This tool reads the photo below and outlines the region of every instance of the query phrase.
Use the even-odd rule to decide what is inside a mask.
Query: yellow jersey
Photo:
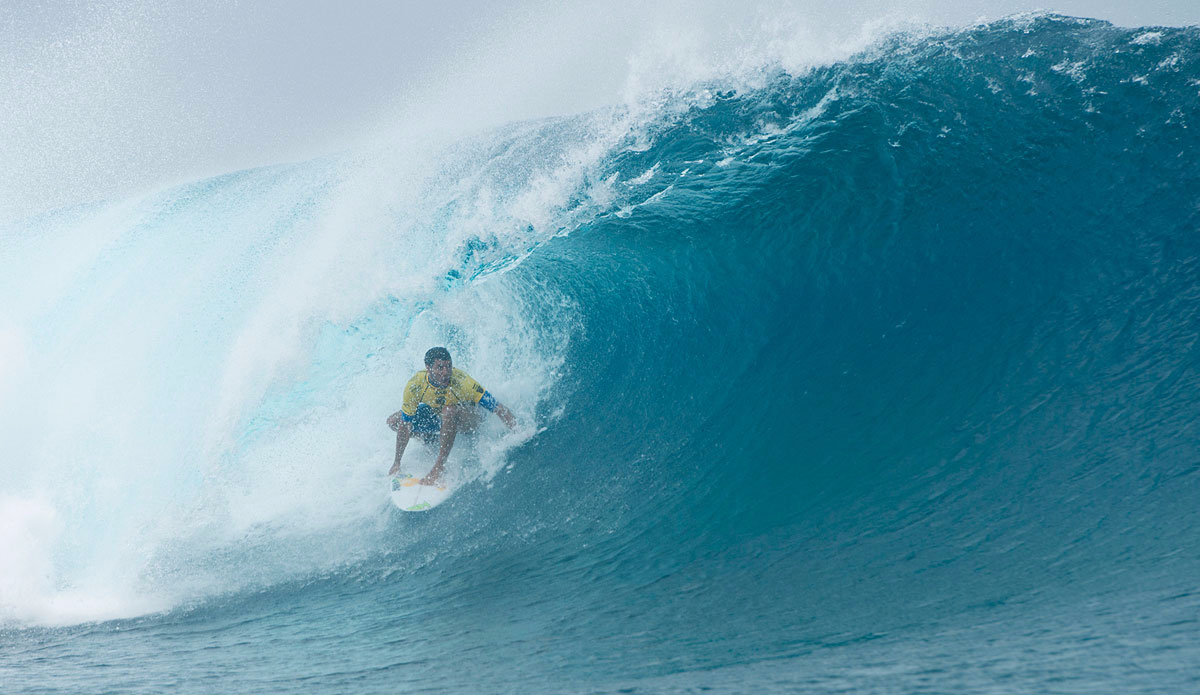
[[[434,386],[429,379],[428,370],[419,371],[409,380],[405,388],[401,412],[404,420],[411,423],[417,415],[419,406],[426,405],[439,415],[445,406],[463,403],[471,405],[480,404],[489,410],[494,410],[495,401],[480,384],[462,370],[453,367],[449,385],[442,387]]]

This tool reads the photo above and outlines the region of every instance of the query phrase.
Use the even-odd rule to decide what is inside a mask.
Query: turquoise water
[[[1176,693],[1200,690],[1197,386],[1200,376],[1200,31],[1126,28],[1056,16],[1030,16],[942,34],[895,35],[853,58],[799,75],[767,73],[751,84],[704,84],[652,106],[520,124],[442,149],[394,148],[226,175],[133,199],[58,211],[5,228],[0,253],[2,388],[0,679],[4,692],[453,692]],[[497,421],[458,456],[463,488],[435,513],[405,516],[389,507],[385,476],[394,439],[384,423],[425,348],[446,343],[457,362],[518,413],[523,425],[507,435]]]

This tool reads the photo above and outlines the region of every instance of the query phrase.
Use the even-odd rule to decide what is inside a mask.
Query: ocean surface
[[[448,144],[390,142],[312,161],[248,170],[4,223],[0,239],[0,693],[1200,693],[1200,28],[1133,28],[1053,15],[1026,15],[968,28],[892,34],[849,59],[799,72],[765,70],[579,116],[522,122]],[[391,508],[386,490],[395,437],[385,424],[427,347],[445,344],[456,361],[521,418],[511,433],[493,418],[451,458],[462,488],[436,511],[408,515]]]

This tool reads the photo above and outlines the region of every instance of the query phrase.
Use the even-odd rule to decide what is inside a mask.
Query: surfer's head
[[[450,352],[444,347],[434,347],[427,351],[424,358],[424,362],[427,369],[430,383],[438,387],[443,387],[449,384],[452,371],[452,362]]]

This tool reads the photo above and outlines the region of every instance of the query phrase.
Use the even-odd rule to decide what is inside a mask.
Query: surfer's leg
[[[454,405],[443,408],[440,419],[439,450],[435,464],[428,475],[422,480],[422,484],[434,484],[440,480],[446,460],[453,447],[457,433],[465,420],[469,420],[470,414],[465,412],[466,408],[460,405]]]
[[[461,404],[455,407],[459,410],[459,416],[458,431],[462,433],[469,433],[473,432],[478,428],[482,421],[482,409],[473,405]]]
[[[412,430],[409,424],[401,420],[397,420],[394,428],[397,432],[395,456],[393,464],[389,470],[388,475],[396,475],[400,470],[401,460],[407,445],[412,435]],[[390,417],[388,425],[392,424]]]
[[[441,448],[439,452],[439,458],[444,459],[449,453],[454,443],[456,435],[459,431],[469,431],[473,426],[468,408],[462,405],[452,405],[444,408],[441,414],[441,429],[440,436]]]

